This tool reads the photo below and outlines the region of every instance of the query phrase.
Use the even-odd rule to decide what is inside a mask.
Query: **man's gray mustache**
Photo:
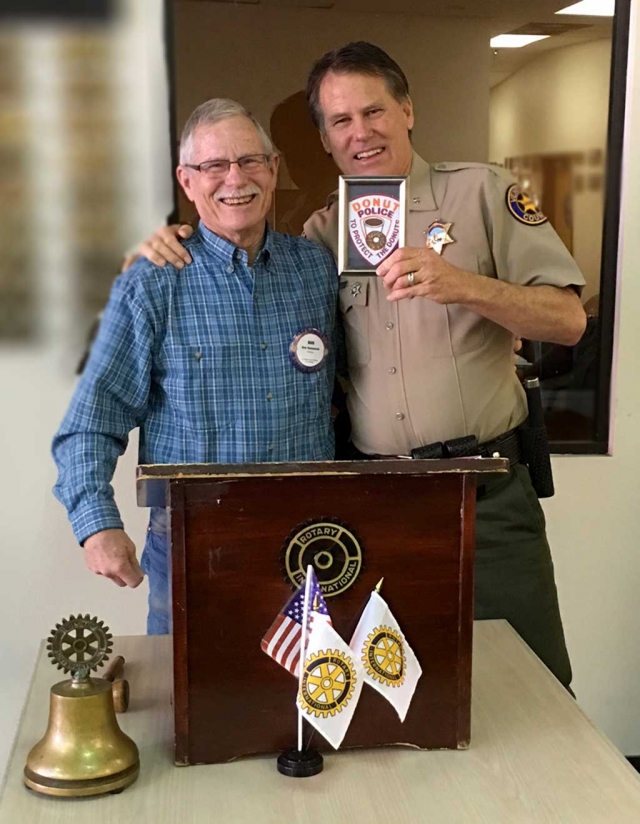
[[[255,185],[251,185],[240,190],[234,190],[230,192],[217,192],[215,196],[215,200],[219,200],[233,198],[240,198],[255,194],[260,196],[261,192],[259,187]]]

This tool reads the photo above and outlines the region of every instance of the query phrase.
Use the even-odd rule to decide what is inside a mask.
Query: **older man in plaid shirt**
[[[54,492],[67,509],[77,540],[83,547],[88,568],[122,586],[138,587],[147,571],[150,586],[148,632],[156,635],[170,631],[168,543],[165,510],[153,510],[140,569],[135,546],[124,531],[110,484],[118,457],[125,451],[130,430],[140,426],[139,461],[145,463],[297,461],[332,459],[334,446],[329,409],[334,375],[334,326],[338,282],[332,253],[308,240],[277,234],[265,223],[277,177],[278,158],[266,133],[249,112],[233,101],[217,99],[201,105],[189,118],[182,134],[178,180],[200,214],[200,226],[187,243],[193,262],[180,273],[173,267],[160,268],[142,258],[115,282],[91,356],[53,443],[53,454],[60,474]]]

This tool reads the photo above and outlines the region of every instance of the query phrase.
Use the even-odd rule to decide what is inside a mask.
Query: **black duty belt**
[[[519,429],[515,428],[488,442],[478,444],[476,436],[468,436],[443,442],[437,442],[413,449],[410,455],[394,455],[370,454],[362,453],[352,443],[349,456],[350,460],[402,458],[423,459],[434,459],[476,457],[499,457],[508,458],[512,466],[522,461],[522,456]]]
[[[519,433],[517,428],[509,431],[488,442],[479,444],[476,437],[472,435],[443,442],[437,442],[413,449],[411,453],[411,458],[416,459],[450,458],[459,458],[476,456],[487,457],[499,457],[508,458],[511,466],[521,461],[521,450]]]

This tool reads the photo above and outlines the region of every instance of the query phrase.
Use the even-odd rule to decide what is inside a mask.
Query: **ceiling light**
[[[582,1],[555,12],[557,14],[565,14],[589,16],[602,16],[613,17],[615,9],[615,0],[580,0]]]
[[[543,39],[547,39],[548,35],[520,35],[502,34],[490,39],[490,46],[493,48],[520,48]]]

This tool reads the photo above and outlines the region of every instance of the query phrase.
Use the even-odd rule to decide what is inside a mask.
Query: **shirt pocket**
[[[459,305],[451,304],[446,307],[448,313],[452,351],[454,355],[458,355],[474,351],[481,348],[485,342],[487,324],[492,323],[482,316]],[[496,277],[491,258],[482,258],[477,255],[475,267],[471,266],[462,267],[475,273],[477,277]]]
[[[488,321],[481,316],[459,305],[449,304],[446,309],[448,315],[452,354],[459,355],[480,349],[485,341],[485,328]]]
[[[294,396],[287,405],[290,411],[295,409],[296,415],[300,415],[309,420],[314,420],[324,415],[329,416],[333,386],[330,374],[325,365],[321,370],[311,373],[302,372],[294,366],[290,366],[296,373],[293,377]]]
[[[352,368],[364,367],[369,363],[371,356],[371,349],[369,335],[369,276],[351,277],[340,276],[339,304],[345,330],[348,365]]]
[[[163,387],[170,405],[184,426],[194,430],[221,430],[234,423],[238,392],[242,390],[239,380],[241,354],[238,345],[197,345],[171,344],[165,348],[166,367]]]

